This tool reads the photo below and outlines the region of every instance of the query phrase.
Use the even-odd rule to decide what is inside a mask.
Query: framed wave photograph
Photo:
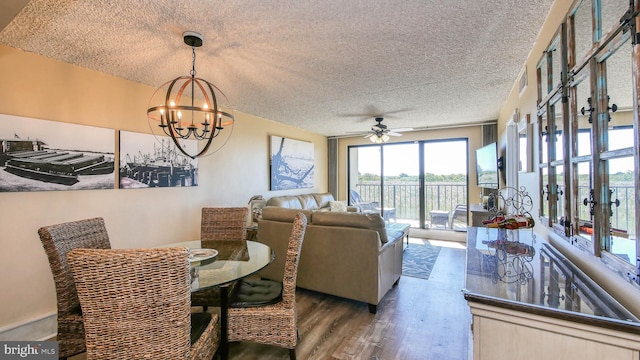
[[[270,190],[282,190],[306,188],[310,188],[314,186],[314,143],[271,135],[270,138]]]

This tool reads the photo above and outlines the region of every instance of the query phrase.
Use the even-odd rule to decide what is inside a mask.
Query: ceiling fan
[[[369,138],[372,142],[377,143],[382,143],[388,141],[390,138],[390,136],[402,136],[401,132],[410,131],[414,128],[406,127],[407,128],[388,129],[387,125],[382,123],[384,119],[383,117],[376,117],[375,119],[376,123],[371,128],[364,137]]]

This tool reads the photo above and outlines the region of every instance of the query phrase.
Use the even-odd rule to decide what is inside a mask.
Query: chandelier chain
[[[190,74],[193,77],[191,78],[195,77],[196,73],[195,66],[196,56],[195,51],[195,47],[192,47],[192,68]]]

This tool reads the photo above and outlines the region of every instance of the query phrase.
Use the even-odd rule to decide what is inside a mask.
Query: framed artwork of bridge
[[[270,190],[284,190],[291,189],[310,188],[314,186],[314,145],[310,142],[298,140],[272,135],[270,137]]]

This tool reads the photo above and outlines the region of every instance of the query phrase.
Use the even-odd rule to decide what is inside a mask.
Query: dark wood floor
[[[443,247],[428,280],[402,276],[398,284],[387,294],[379,305],[377,315],[370,314],[366,304],[304,290],[298,290],[297,299],[300,340],[296,351],[298,360],[354,359],[359,360],[459,360],[467,359],[469,348],[468,342],[471,316],[462,294],[465,252],[459,243],[448,243],[455,247]],[[287,349],[257,344],[240,342],[230,345],[230,359],[237,360],[259,359],[264,360],[289,359]],[[70,359],[86,359],[84,353]]]
[[[471,318],[468,307],[462,294],[465,251],[456,243],[457,248],[443,247],[428,281],[403,275],[398,285],[387,294],[379,306],[376,315],[369,314],[366,304],[304,290],[298,290],[297,299],[300,339],[296,352],[298,359],[311,359],[424,360],[458,360],[467,359],[469,333]],[[240,360],[257,359],[263,360],[276,359],[289,359],[287,350],[275,347],[249,343],[233,343],[230,347],[230,359]]]

